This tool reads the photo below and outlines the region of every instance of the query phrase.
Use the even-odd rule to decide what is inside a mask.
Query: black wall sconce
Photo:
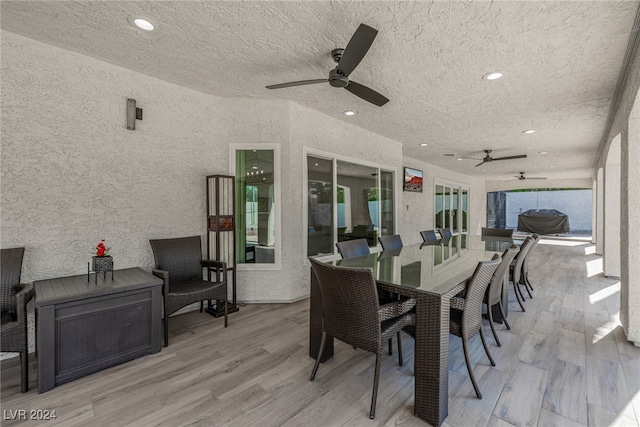
[[[133,99],[127,99],[127,130],[135,130],[135,123],[136,119],[138,120],[142,120],[143,110],[140,108],[136,108],[136,101]]]

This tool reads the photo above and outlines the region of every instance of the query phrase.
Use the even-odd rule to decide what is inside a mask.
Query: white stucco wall
[[[399,230],[404,244],[418,243],[422,241],[419,231],[435,228],[434,202],[434,195],[435,181],[438,180],[469,187],[470,196],[469,205],[469,229],[471,234],[480,234],[486,220],[486,193],[483,181],[445,169],[422,162],[412,158],[404,157],[403,161],[405,166],[418,169],[423,171],[423,193],[402,192],[399,210],[401,220]]]
[[[148,239],[199,234],[205,240],[205,175],[228,172],[229,143],[277,143],[281,145],[282,223],[282,265],[280,270],[260,271],[239,271],[237,296],[239,301],[292,301],[308,295],[308,268],[304,267],[303,225],[303,146],[385,165],[398,170],[397,191],[401,200],[402,147],[400,143],[289,102],[220,98],[188,89],[85,56],[30,40],[2,30],[2,116],[1,247],[26,246],[23,282],[84,273],[95,244],[104,237],[112,250],[116,268],[139,266],[149,271],[154,263]],[[134,98],[143,110],[143,121],[136,121],[136,131],[126,130],[126,98]]]

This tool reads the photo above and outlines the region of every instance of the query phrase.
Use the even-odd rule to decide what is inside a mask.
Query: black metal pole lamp
[[[127,99],[127,130],[135,130],[135,123],[136,119],[138,120],[142,120],[143,109],[139,108],[136,108],[136,100],[132,99]]]

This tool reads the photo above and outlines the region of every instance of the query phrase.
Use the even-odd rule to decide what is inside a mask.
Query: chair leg
[[[524,303],[525,299],[524,295],[520,287],[520,282],[519,282],[515,284],[518,292],[520,296],[522,301],[523,301]]]
[[[511,330],[511,328],[507,320],[502,303],[500,300],[498,304],[499,306],[500,312],[504,323],[507,329],[510,330]]]
[[[391,357],[393,353],[392,346],[392,338],[389,338],[388,343],[388,353]]]
[[[313,381],[317,372],[320,363],[321,357],[323,353],[327,335],[325,331],[323,329],[320,347],[310,378],[310,381]]]
[[[375,418],[375,413],[377,397],[378,388],[379,382],[379,378],[381,363],[381,355],[377,353],[376,358],[376,362],[374,380],[372,398],[370,416],[371,420]]]
[[[523,285],[528,294],[531,300],[533,298],[531,293],[526,283],[525,277],[523,273],[521,276],[521,285]]]
[[[533,291],[533,287],[532,287],[531,283],[528,278],[528,271],[525,275],[524,273],[524,279],[527,285],[531,291]]]
[[[487,303],[487,311],[491,330],[498,347],[501,347],[501,343],[496,333],[492,314],[492,307],[490,307]]]
[[[482,326],[479,331],[482,343],[485,351],[489,359],[492,366],[496,366],[494,359],[493,359],[491,354],[486,343],[486,341],[483,333]]]
[[[169,336],[168,332],[169,326],[168,317],[170,317],[166,314],[166,310],[165,309],[164,322],[164,346],[167,347],[168,345]]]
[[[482,396],[479,389],[474,376],[470,362],[469,356],[468,355],[467,342],[464,338],[462,339],[463,345],[463,350],[466,364],[470,378],[478,399],[482,399]]]
[[[518,292],[518,286],[515,281],[513,282],[514,286],[514,292],[519,305],[520,305],[521,310],[524,312],[526,311],[523,305]]]
[[[226,328],[228,325],[228,302],[225,297],[224,304],[224,312],[225,318],[224,327]]]
[[[20,352],[21,364],[21,392],[25,394],[28,390],[28,351],[23,351],[25,352]]]
[[[398,349],[398,354],[399,366],[403,366],[403,361],[402,344],[401,339],[400,332],[397,333]]]

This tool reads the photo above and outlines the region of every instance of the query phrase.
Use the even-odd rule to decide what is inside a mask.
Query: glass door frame
[[[303,147],[303,178],[302,182],[303,196],[303,222],[304,238],[303,244],[305,252],[305,265],[310,263],[306,260],[308,256],[308,228],[309,224],[308,217],[308,157],[311,156],[333,161],[333,181],[335,189],[333,193],[332,209],[333,213],[333,235],[337,238],[338,234],[337,199],[338,195],[337,188],[338,176],[337,165],[338,161],[347,162],[369,167],[376,168],[383,171],[392,173],[393,179],[393,230],[391,234],[397,234],[399,213],[398,214],[399,198],[399,193],[402,189],[398,179],[399,173],[397,167],[381,164],[360,159],[315,149],[307,147]],[[376,185],[379,190],[381,186],[381,174],[376,175]],[[328,257],[335,257],[338,253],[337,248],[333,245],[333,254],[322,255]],[[380,224],[382,203],[377,204],[379,222]],[[381,191],[378,191],[378,197],[381,197]],[[381,223],[378,228],[382,229]],[[380,246],[378,242],[376,246]]]

